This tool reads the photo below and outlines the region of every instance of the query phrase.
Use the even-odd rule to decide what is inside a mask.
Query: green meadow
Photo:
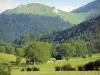
[[[54,72],[12,72],[12,75],[100,75],[100,72],[96,71],[92,71],[91,73],[91,71],[85,72],[87,71],[82,72],[78,71],[73,71],[61,72],[56,72],[52,71]]]
[[[11,75],[100,75],[100,72],[98,71],[59,71],[59,72],[54,70],[56,69],[53,67],[57,66],[61,66],[68,63],[72,65],[73,67],[77,67],[79,65],[83,65],[89,62],[90,62],[100,59],[100,53],[97,54],[95,54],[90,58],[84,58],[84,59],[79,57],[75,58],[72,58],[68,61],[64,60],[62,61],[58,61],[46,63],[38,65],[37,65],[40,69],[40,71],[38,72],[31,72],[33,71],[29,72],[25,71],[23,72],[21,71],[22,67],[17,67],[19,68],[13,67]],[[3,63],[7,63],[13,61],[15,62],[16,58],[14,55],[7,54],[1,53],[0,56],[0,63],[2,64]],[[23,59],[22,62],[25,62],[25,59]],[[30,66],[32,66],[31,64]]]

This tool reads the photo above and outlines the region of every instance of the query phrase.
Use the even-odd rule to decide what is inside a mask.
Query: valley
[[[73,10],[73,11],[69,12],[56,8],[56,6],[52,6],[45,3],[39,2],[35,3],[35,1],[32,3],[26,4],[27,2],[24,5],[23,3],[12,9],[8,9],[0,14],[0,75],[56,75],[54,74],[61,75],[100,75],[100,1],[98,0],[93,0],[95,1],[91,1],[85,5]]]

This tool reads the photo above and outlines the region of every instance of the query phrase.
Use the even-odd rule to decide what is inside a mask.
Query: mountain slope
[[[86,5],[72,11],[74,13],[82,13],[89,12],[91,10],[95,9],[100,10],[100,0],[96,0],[92,2],[91,2]]]
[[[100,15],[99,17],[91,19],[92,20],[88,20],[76,26],[63,31],[55,32],[54,33],[43,36],[44,37],[39,40],[43,41],[46,41],[60,43],[71,41],[82,40],[90,42],[94,40],[98,40],[99,42],[100,38]]]
[[[6,14],[29,14],[42,15],[49,15],[47,16],[55,15],[56,17],[56,13],[54,12],[53,11],[52,7],[47,6],[47,5],[36,3],[30,3],[32,4],[22,5],[21,5],[17,7],[14,9],[8,10],[3,13]]]
[[[66,22],[58,16],[53,17],[47,16],[32,15],[28,14],[22,14],[16,15],[18,14],[14,15],[16,14],[7,15],[4,14],[0,15],[0,39],[4,40],[6,42],[12,42],[17,38],[20,36],[22,36],[26,34],[40,34],[47,33],[51,33],[52,31],[63,30],[67,28],[72,27],[72,26],[73,25],[68,22]]]
[[[96,15],[97,17],[99,13],[100,16],[100,11],[96,10],[90,11],[86,13],[77,13],[65,12],[55,8],[56,7],[51,7],[47,5],[35,3],[30,3],[32,4],[22,5],[21,5],[17,7],[14,9],[8,10],[2,13],[8,15],[15,14],[19,15],[20,14],[28,14],[37,15],[42,16],[40,15],[45,16],[60,16],[60,18],[66,20],[64,21],[68,21],[73,24],[78,24],[86,20],[87,18],[88,20],[88,15],[90,19],[92,17],[90,16]]]
[[[25,34],[38,34],[51,33],[53,31],[62,30],[72,27],[74,23],[75,24],[78,24],[86,20],[99,15],[100,13],[100,11],[96,10],[93,10],[93,13],[92,10],[86,13],[72,13],[66,12],[59,10],[54,7],[50,7],[46,5],[34,3],[31,4],[23,5],[21,5],[19,6],[14,9],[8,10],[4,12],[1,14],[0,15],[0,39],[2,39],[6,42],[13,42],[17,37],[22,36]],[[70,24],[71,22],[72,24]]]
[[[2,13],[7,15],[11,14],[9,15],[14,14],[18,14],[16,15],[21,14],[27,14],[38,15],[42,16],[40,15],[45,16],[59,16],[66,21],[68,21],[73,24],[77,24],[83,21],[84,20],[83,16],[80,15],[82,14],[77,14],[65,12],[55,8],[56,7],[51,7],[43,4],[33,3],[25,5],[21,5],[17,7],[14,9],[8,10]],[[73,20],[77,19],[76,20],[76,21]]]

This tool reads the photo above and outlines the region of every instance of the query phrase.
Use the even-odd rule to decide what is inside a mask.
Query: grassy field
[[[13,61],[14,63],[16,61],[16,57],[13,55],[2,53],[0,53],[0,63],[8,63]]]
[[[54,71],[54,67],[57,66],[61,66],[68,63],[72,65],[73,67],[77,67],[77,66],[86,64],[86,63],[94,61],[100,59],[100,54],[95,54],[90,58],[84,58],[86,59],[81,58],[77,57],[79,58],[73,58],[68,61],[64,61],[60,62],[62,61],[50,63],[45,63],[37,66],[42,70],[40,71],[46,71],[46,72],[50,71]]]
[[[64,71],[58,72],[54,71],[54,67],[57,66],[61,66],[68,63],[72,65],[73,67],[77,67],[79,65],[83,65],[89,62],[90,62],[100,59],[100,53],[96,54],[95,54],[90,58],[85,58],[85,59],[77,57],[78,58],[72,58],[68,61],[57,61],[59,62],[55,61],[57,62],[46,63],[38,65],[39,69],[40,67],[40,72],[28,72],[24,71],[26,72],[21,72],[21,68],[17,69],[14,69],[13,67],[12,74],[13,75],[100,75],[100,72],[98,71],[87,71],[89,72],[84,71],[80,72],[81,71],[70,71],[62,72]],[[2,53],[0,53],[0,63],[7,63],[13,61],[17,60],[15,59],[17,58],[13,55],[6,54]],[[25,62],[25,59],[23,59],[22,62]]]
[[[52,71],[54,72],[12,72],[12,75],[100,75],[100,71],[91,71],[93,72],[89,71],[87,72],[85,71],[79,72],[81,71],[73,71],[61,72],[56,72]]]

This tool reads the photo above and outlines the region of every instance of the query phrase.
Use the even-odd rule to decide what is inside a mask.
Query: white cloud
[[[0,13],[1,13],[6,10],[9,9],[13,8],[12,7],[12,0],[0,0]]]

